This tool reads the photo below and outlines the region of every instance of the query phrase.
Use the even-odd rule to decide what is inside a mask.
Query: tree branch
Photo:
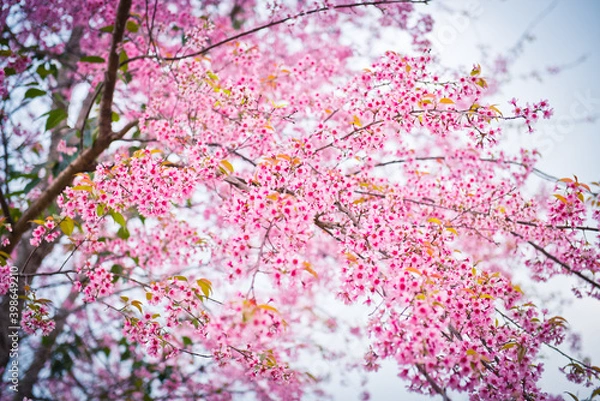
[[[112,132],[112,109],[114,93],[117,79],[117,73],[119,66],[119,56],[118,49],[122,41],[127,20],[129,16],[129,11],[131,7],[132,0],[121,0],[118,7],[114,27],[111,45],[108,57],[107,71],[106,70],[99,113],[99,138],[107,138],[111,136]]]
[[[126,124],[122,129],[117,132],[113,132],[111,135],[111,142],[114,141],[122,139],[124,135],[128,132],[133,128],[138,125],[139,121],[139,120],[136,119]]]
[[[286,22],[314,14],[324,12],[331,10],[349,9],[367,6],[376,6],[380,5],[404,3],[421,4],[428,4],[430,0],[381,0],[377,1],[368,1],[349,4],[344,4],[320,7],[307,11],[303,11],[299,13],[267,23],[227,38],[211,45],[194,52],[180,56],[168,57],[162,59],[166,61],[178,61],[183,59],[196,57],[207,53],[211,50],[244,37]],[[124,61],[121,66],[137,60],[149,58],[152,56],[143,55],[145,56],[136,56]]]
[[[565,270],[574,275],[585,281],[593,287],[600,290],[600,283],[594,281],[586,276],[580,272],[575,270],[570,266],[545,250],[544,248],[537,244],[529,240],[525,240],[523,236],[513,231],[509,232],[514,236],[519,238],[523,240],[530,245],[539,252],[560,266]]]
[[[549,174],[537,168],[533,167],[530,169],[533,173],[544,180],[560,184],[564,184],[559,178]],[[492,158],[481,158],[478,160],[483,162],[500,163],[505,163],[522,167],[527,169],[527,168],[531,167],[521,162],[512,160],[503,160]],[[407,159],[399,159],[385,162],[377,163],[372,167],[383,167],[394,164],[401,164],[409,162]],[[444,156],[426,156],[422,157],[415,157],[414,160],[419,161],[436,161],[445,160],[448,158]],[[585,190],[592,195],[596,196],[599,194],[594,192]]]
[[[117,48],[122,40],[131,5],[131,0],[121,0],[118,7],[110,53],[103,88],[104,88],[100,105],[99,126],[100,132],[97,140],[92,147],[84,151],[70,164],[66,167],[30,206],[16,223],[10,236],[10,243],[0,249],[9,254],[13,251],[22,236],[30,228],[30,221],[34,219],[48,207],[72,181],[74,175],[87,170],[93,163],[108,147],[112,141],[125,134],[138,121],[130,123],[122,130],[115,134],[112,130],[112,106],[119,64],[119,57],[117,53]]]
[[[11,224],[12,226],[13,222],[12,218],[10,215],[10,211],[9,206],[5,198],[1,186],[0,188],[0,204],[3,213],[6,218],[7,222]]]
[[[422,364],[416,364],[416,366],[420,373],[424,375],[426,379],[433,389],[436,392],[441,395],[444,401],[451,401],[444,389],[441,388],[429,375]]]

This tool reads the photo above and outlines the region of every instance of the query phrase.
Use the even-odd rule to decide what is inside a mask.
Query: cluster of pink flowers
[[[114,275],[103,266],[93,266],[88,262],[82,267],[78,269],[78,273],[85,275],[86,279],[78,282],[76,284],[79,288],[79,290],[84,292],[84,302],[92,302],[99,298],[104,298],[111,294],[114,290]]]
[[[150,356],[154,357],[162,355],[165,348],[164,343],[170,339],[169,333],[164,333],[160,324],[156,321],[151,319],[151,316],[145,316],[141,319],[135,318],[126,319],[123,328],[123,336],[133,343],[142,345],[148,354]],[[168,351],[164,353],[168,355]]]
[[[514,115],[523,118],[528,128],[529,132],[534,132],[533,124],[541,118],[548,119],[552,116],[553,110],[551,109],[547,100],[542,100],[536,103],[530,104],[528,103],[524,106],[519,106],[517,100],[513,98],[510,102],[513,106],[513,111]]]
[[[40,246],[43,240],[49,243],[60,237],[61,233],[57,226],[53,218],[47,218],[45,222],[34,229],[31,236],[30,241],[31,245],[36,246]]]
[[[21,318],[21,326],[24,332],[28,334],[36,334],[39,329],[42,335],[48,335],[55,329],[55,322],[49,315],[50,311],[49,307],[46,303],[36,302],[29,302],[24,309]]]
[[[8,293],[12,279],[11,276],[11,266],[7,264],[3,265],[0,265],[0,295],[3,295]]]

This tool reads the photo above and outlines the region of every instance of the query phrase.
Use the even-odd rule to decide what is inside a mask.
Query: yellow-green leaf
[[[78,191],[83,191],[90,192],[90,194],[93,190],[93,187],[88,185],[78,185],[74,187],[72,187],[73,190]]]
[[[143,313],[142,308],[142,302],[138,300],[135,300],[131,302],[132,305],[137,308],[140,312],[141,313]]]
[[[234,171],[234,169],[232,165],[229,161],[225,160],[223,160],[219,163],[220,165],[221,171],[225,174],[232,174]]]
[[[574,401],[579,401],[578,397],[571,393],[572,392],[565,391],[565,393],[569,395]]]
[[[203,279],[198,279],[196,282],[198,286],[199,286],[203,294],[208,298],[210,295],[212,291],[212,284],[208,279],[202,278]]]
[[[563,196],[559,194],[554,194],[553,196],[560,200],[562,202],[566,204],[568,203],[567,199]]]
[[[481,72],[481,67],[478,63],[478,65],[474,66],[470,74],[472,76],[478,76]]]
[[[438,224],[436,225],[440,225],[442,224],[441,220],[437,219],[439,218],[432,217],[427,220],[427,221],[431,223]]]
[[[65,217],[60,223],[59,226],[62,232],[68,236],[70,236],[72,233],[74,229],[75,224],[73,220],[69,217]]]
[[[124,227],[126,226],[126,222],[124,217],[123,216],[123,215],[118,212],[114,211],[111,211],[110,214],[113,219],[119,226]]]
[[[262,305],[258,305],[258,307],[264,310],[273,311],[271,312],[279,313],[279,311],[274,307],[270,305],[266,304],[260,304]]]
[[[132,20],[128,20],[126,23],[126,28],[129,32],[133,33],[137,33],[139,30],[139,25],[135,22]]]
[[[452,227],[446,227],[446,230],[458,236],[458,233],[456,229]]]
[[[93,63],[104,63],[105,61],[105,59],[99,56],[84,56],[80,58],[81,63],[82,62]]]
[[[490,105],[488,108],[493,111],[500,115],[501,116],[503,116],[503,113],[494,105]]]
[[[517,344],[516,342],[509,342],[505,344],[499,349],[504,350],[509,349],[518,345]]]

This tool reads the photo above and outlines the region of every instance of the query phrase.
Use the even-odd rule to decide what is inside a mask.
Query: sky
[[[549,100],[554,109],[554,118],[540,127],[536,134],[509,133],[508,149],[520,146],[538,148],[542,155],[538,168],[556,177],[571,177],[576,174],[582,182],[600,181],[600,81],[598,77],[600,70],[600,0],[432,0],[428,8],[436,21],[433,52],[439,57],[441,63],[450,67],[463,67],[468,72],[473,64],[488,64],[499,55],[518,55],[511,67],[513,79],[505,84],[496,96],[500,110],[509,110],[507,101],[513,97],[525,101]],[[570,329],[581,334],[583,354],[590,357],[597,366],[600,361],[600,301],[586,300],[573,300],[569,305],[556,305],[561,293],[569,297],[571,285],[576,281],[560,277],[541,284],[529,284],[530,292],[540,294],[539,302],[548,304],[551,310],[558,307],[558,312],[568,320]],[[389,362],[378,372],[369,376],[368,390],[373,401],[414,401],[430,399],[426,396],[405,392],[405,383],[396,377],[397,366]],[[591,391],[567,382],[557,368],[567,361],[547,351],[544,353],[546,368],[540,387],[546,391],[569,398],[563,391],[586,397]],[[362,389],[357,376],[355,381],[352,377],[343,385],[332,383],[330,387],[336,401],[358,400]],[[402,46],[395,37],[389,37],[376,44],[368,44],[374,51],[382,53],[388,49],[402,52]],[[547,67],[564,66],[559,74],[547,74]],[[523,43],[522,52],[513,52],[517,43]],[[466,395],[452,396],[453,401],[467,399]],[[535,71],[540,72],[541,80],[531,75]],[[467,16],[459,10],[469,10]]]

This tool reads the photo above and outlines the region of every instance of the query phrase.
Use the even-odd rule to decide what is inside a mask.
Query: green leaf
[[[103,204],[98,204],[96,208],[96,213],[98,217],[104,215],[105,207]]]
[[[25,99],[32,98],[34,98],[45,95],[46,93],[46,91],[36,88],[31,88],[27,90],[24,96]]]
[[[74,229],[75,225],[74,221],[70,217],[66,217],[60,222],[59,226],[62,232],[68,236],[70,236],[72,233]]]
[[[97,56],[84,56],[80,58],[81,63],[82,62],[95,63],[104,63],[105,61],[105,59],[101,57]]]
[[[46,347],[50,348],[54,343],[55,342],[51,341],[49,336],[43,336],[41,340],[41,344]]]
[[[108,33],[112,33],[114,28],[114,25],[109,25],[100,29],[100,32]]]
[[[122,227],[118,230],[117,235],[118,237],[124,240],[126,240],[130,237],[130,233],[126,227]]]
[[[36,73],[43,79],[44,79],[49,75],[57,76],[56,75],[58,71],[57,68],[54,64],[49,64],[49,67],[46,67],[46,65],[41,65],[36,69]]]
[[[130,20],[126,22],[126,28],[129,32],[133,33],[137,33],[139,30],[139,25],[135,22],[131,20]]]
[[[124,73],[127,73],[128,69],[128,64],[123,64],[128,60],[128,56],[124,50],[122,50],[119,55],[119,64],[123,66],[120,67]]]
[[[123,281],[127,282],[127,278],[123,276],[123,266],[115,264],[110,269],[110,271],[113,275],[112,283],[115,284],[119,279],[123,279]]]
[[[193,344],[192,340],[188,337],[187,336],[183,336],[182,339],[184,346],[191,346]]]
[[[117,264],[113,264],[113,265],[111,268],[110,272],[116,275],[122,275],[124,269],[122,265]]]
[[[8,49],[2,49],[4,50],[0,50],[0,57],[7,57],[12,55],[13,54],[12,50]]]
[[[45,127],[46,130],[50,130],[55,127],[64,120],[68,117],[68,115],[66,111],[62,109],[54,109],[49,112]]]
[[[121,119],[120,118],[119,114],[113,111],[111,115],[111,118],[112,122],[117,122]]]
[[[25,187],[22,192],[26,194],[30,192],[32,189],[36,187],[39,182],[41,182],[41,178],[37,177],[33,179],[25,186]]]
[[[114,211],[111,211],[110,214],[114,221],[120,226],[124,228],[126,227],[126,221],[122,214],[118,212]]]

